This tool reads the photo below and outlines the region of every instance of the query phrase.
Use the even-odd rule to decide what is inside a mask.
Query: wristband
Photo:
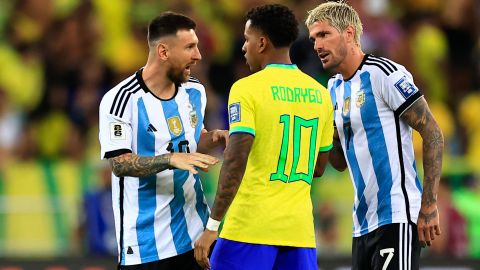
[[[218,231],[219,226],[221,222],[221,221],[214,220],[210,216],[206,225],[206,229],[210,230],[211,231]]]

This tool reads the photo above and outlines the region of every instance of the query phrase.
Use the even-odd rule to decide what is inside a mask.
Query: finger
[[[427,246],[431,246],[431,241],[426,241]]]
[[[435,231],[434,227],[430,227],[429,229],[430,239],[433,241],[435,238]]]
[[[427,228],[425,228],[423,232],[425,239],[425,240],[427,243],[428,246],[428,242],[430,242],[431,241],[430,234],[428,226]]]
[[[426,246],[426,242],[424,241],[420,241],[420,244],[421,248],[425,248]]]
[[[435,225],[435,231],[436,235],[441,235],[441,230],[439,225]]]
[[[212,165],[218,163],[219,160],[216,158],[212,156],[204,154],[198,153],[193,153],[192,156],[197,160],[201,161],[210,165]]]
[[[421,242],[425,242],[424,232],[422,228],[418,227],[418,231],[419,241]]]

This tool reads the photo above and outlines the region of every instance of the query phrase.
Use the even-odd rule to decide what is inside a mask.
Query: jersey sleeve
[[[128,117],[124,117],[122,118],[110,113],[112,105],[113,99],[108,92],[101,101],[99,111],[99,137],[101,148],[101,158],[106,159],[121,155],[122,154],[132,152],[132,127]],[[126,110],[131,106],[126,106]],[[128,112],[126,115],[130,115]]]
[[[242,81],[237,81],[232,87],[229,95],[228,108],[228,114],[230,130],[229,131],[230,135],[236,133],[247,133],[255,136],[255,122],[254,105],[253,100],[248,93],[248,89]]]
[[[393,111],[398,115],[400,115],[407,109],[417,100],[424,95],[418,90],[418,88],[414,83],[413,78],[411,74],[405,70],[399,69],[388,76],[384,81],[381,94],[384,100]]]
[[[324,95],[323,101],[324,99],[325,103],[326,109],[326,114],[322,132],[321,135],[321,139],[320,143],[319,152],[326,152],[330,151],[333,146],[334,121],[334,113],[331,98],[327,91],[323,91]]]

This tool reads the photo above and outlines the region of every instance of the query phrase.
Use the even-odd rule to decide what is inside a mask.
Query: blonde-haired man
[[[367,54],[362,51],[360,41],[362,30],[362,23],[356,11],[351,6],[343,2],[325,2],[309,12],[306,21],[310,38],[325,70],[331,71],[334,75],[329,81],[328,86],[335,110],[334,115],[336,130],[334,137],[334,147],[331,151],[329,161],[338,170],[342,171],[348,167],[354,187],[352,264],[354,269],[419,269],[420,245],[430,245],[436,235],[440,235],[439,218],[437,207],[437,191],[441,173],[443,144],[443,135],[428,107],[425,99],[414,83],[412,76],[403,66],[388,59]],[[423,139],[423,161],[424,173],[423,192],[417,173],[412,143],[412,128],[418,131]]]

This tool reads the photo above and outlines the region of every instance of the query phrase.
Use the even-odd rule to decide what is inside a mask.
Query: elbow
[[[341,172],[345,171],[346,167],[347,168],[346,164],[339,164],[331,163],[332,167],[338,171]]]

